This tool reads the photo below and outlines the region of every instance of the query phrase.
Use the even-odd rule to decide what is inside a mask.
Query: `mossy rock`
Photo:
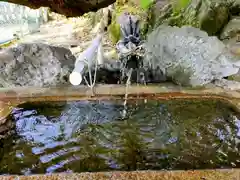
[[[240,35],[240,17],[236,16],[237,17],[233,17],[224,28],[221,33],[221,37],[220,35],[221,40],[229,39],[234,38]]]
[[[172,26],[176,26],[180,27],[186,25],[191,25],[195,27],[198,27],[198,23],[195,18],[195,14],[191,12],[188,16],[185,16],[185,12],[189,11],[188,7],[191,1],[192,0],[156,0],[150,7],[148,13],[148,20],[149,24],[148,29],[149,32],[156,28],[160,25],[164,24]]]
[[[161,0],[157,0],[152,6],[149,11],[149,22],[153,29],[163,24],[174,26],[183,27],[181,26],[189,25],[198,28],[205,31],[210,35],[219,35],[219,34],[223,28],[227,23],[231,14],[230,15],[230,10],[232,6],[232,0],[208,0],[204,1],[200,0],[178,0],[180,1],[172,0],[167,0],[163,1]]]
[[[219,35],[219,33],[222,29],[227,23],[230,15],[229,8],[230,8],[228,4],[225,2],[223,2],[227,0],[225,0],[221,3],[213,3],[209,5],[202,3],[203,4],[199,10],[200,12],[198,16],[200,28],[205,31],[210,35]]]
[[[147,14],[147,19],[148,23],[145,31],[150,32],[154,29],[165,22],[163,21],[171,17],[172,13],[173,13],[173,9],[172,4],[169,4],[168,0],[164,0],[162,1],[156,0],[158,1],[154,1],[154,2],[149,8]]]
[[[236,75],[229,76],[227,79],[229,80],[236,81],[240,82],[240,74],[236,74]]]

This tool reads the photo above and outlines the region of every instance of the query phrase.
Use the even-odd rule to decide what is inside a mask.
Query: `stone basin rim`
[[[140,180],[147,179],[151,180],[155,179],[172,180],[178,179],[187,180],[194,179],[199,180],[203,179],[220,180],[224,180],[239,179],[240,173],[240,169],[214,169],[208,170],[190,170],[186,171],[182,170],[170,171],[131,171],[127,172],[125,171],[103,172],[96,172],[92,173],[88,172],[84,173],[56,173],[48,175],[44,174],[40,174],[25,176],[10,175],[4,176],[0,175],[0,179],[6,180],[9,179],[21,179],[25,180],[30,179],[55,179],[53,180],[60,179],[91,179],[95,180],[108,179],[118,180],[133,179],[142,179]]]
[[[175,85],[165,83],[167,84],[155,85],[150,85],[146,86],[142,85],[131,85],[127,89],[125,85],[98,85],[93,88],[93,92],[88,86],[76,86],[54,87],[48,88],[28,87],[6,88],[0,88],[0,101],[4,101],[6,99],[17,99],[34,98],[61,97],[73,99],[80,98],[97,98],[106,97],[121,96],[125,95],[127,90],[129,96],[158,96],[169,97],[176,96],[174,97],[181,96],[183,97],[188,95],[199,96],[219,96],[229,98],[240,99],[240,90],[228,90],[218,87],[191,88],[187,87],[182,87]]]
[[[122,85],[97,85],[94,89],[95,94],[96,95],[92,96],[92,92],[89,87],[85,86],[69,86],[65,87],[45,88],[28,87],[14,88],[0,88],[0,113],[2,114],[2,118],[6,117],[6,112],[10,113],[11,108],[15,107],[22,104],[30,102],[45,102],[68,101],[91,100],[124,100],[126,91],[126,86]],[[128,89],[128,100],[141,99],[167,100],[186,99],[200,99],[204,100],[208,99],[216,99],[224,101],[232,105],[237,112],[240,112],[240,91],[232,91],[226,90],[222,88],[216,87],[208,87],[196,89],[181,87],[171,84],[162,84],[160,85],[150,85],[146,86],[142,85],[131,85]]]

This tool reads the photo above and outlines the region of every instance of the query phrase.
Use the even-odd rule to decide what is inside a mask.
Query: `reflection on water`
[[[148,169],[157,170],[164,169],[215,168],[240,167],[240,156],[239,145],[240,127],[239,114],[234,111],[230,105],[218,100],[184,100],[164,101],[148,100],[147,103],[139,100],[129,103],[127,111],[127,118],[122,119],[121,114],[123,110],[123,102],[109,101],[87,101],[52,104],[26,104],[21,107],[16,108],[8,118],[13,118],[16,122],[16,135],[5,142],[1,151],[0,168],[0,174],[28,174],[62,172],[108,171],[111,170],[144,170]]]

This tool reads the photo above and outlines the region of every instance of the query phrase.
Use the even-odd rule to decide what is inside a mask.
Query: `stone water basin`
[[[236,103],[238,99],[221,95],[209,94],[207,90],[202,90],[201,95],[191,90],[178,90],[179,93],[164,93],[158,87],[159,93],[152,89],[137,89],[143,92],[136,94],[134,88],[129,90],[128,104],[124,107],[124,94],[121,88],[111,96],[107,95],[110,91],[97,89],[96,96],[92,97],[87,95],[83,96],[83,91],[79,90],[78,95],[74,95],[73,90],[61,94],[55,92],[49,95],[38,90],[36,94],[27,95],[26,91],[11,93],[2,94],[2,102],[10,102],[15,105],[10,108],[7,116],[2,114],[6,122],[15,122],[11,135],[1,140],[2,145],[0,163],[0,174],[16,175],[44,174],[60,172],[73,172],[77,173],[88,172],[123,171],[150,170],[171,170],[231,168],[240,168],[239,142],[240,136],[240,112]],[[237,96],[237,91],[230,94]],[[53,94],[57,95],[54,99]],[[17,101],[21,103],[17,105]]]

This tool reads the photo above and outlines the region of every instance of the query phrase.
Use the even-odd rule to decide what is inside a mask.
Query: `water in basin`
[[[218,100],[212,99],[210,100],[173,100],[169,101],[159,100],[135,100],[129,101],[126,109],[124,107],[122,101],[89,101],[30,103],[26,103],[14,109],[8,117],[16,122],[16,133],[11,137],[2,143],[0,162],[0,174],[33,174],[63,172],[87,172],[121,170],[160,170],[220,168],[240,167],[240,146],[239,142],[240,138],[240,126],[239,113],[230,105],[225,102]],[[123,118],[124,109],[128,111]]]

